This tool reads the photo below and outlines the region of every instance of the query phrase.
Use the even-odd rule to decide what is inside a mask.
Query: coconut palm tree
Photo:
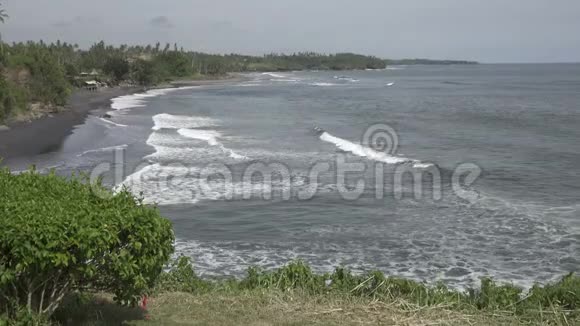
[[[2,10],[1,8],[2,4],[0,2],[0,22],[3,23],[4,23],[6,18],[8,18],[8,16],[3,8]]]
[[[0,2],[0,23],[4,23],[6,18],[8,18],[8,16],[5,11],[5,10],[1,8],[2,4]],[[4,49],[1,32],[0,34],[0,54],[3,55],[4,53]]]

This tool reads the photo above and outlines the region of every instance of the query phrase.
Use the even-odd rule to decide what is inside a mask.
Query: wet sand
[[[75,127],[83,123],[90,113],[96,111],[106,112],[111,107],[111,99],[120,96],[145,91],[144,87],[117,87],[92,92],[81,90],[75,90],[71,96],[65,111],[40,118],[32,121],[9,124],[9,130],[0,129],[0,158],[7,164],[14,159],[24,159],[59,150],[67,136],[71,134]],[[219,85],[244,81],[246,77],[239,75],[231,75],[227,78],[214,80],[190,80],[176,81],[169,84],[158,86],[161,88],[190,86]]]
[[[110,107],[111,103],[111,99],[119,96],[137,92],[143,88],[116,88],[104,89],[97,92],[91,92],[80,90],[75,91],[70,98],[65,111],[43,117],[39,119],[28,122],[21,122],[7,125],[11,129],[0,131],[0,158],[7,160],[15,158],[25,158],[53,151],[59,149],[66,137],[71,134],[75,126],[82,124],[91,111]]]

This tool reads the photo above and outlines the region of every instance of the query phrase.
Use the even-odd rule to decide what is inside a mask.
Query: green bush
[[[26,90],[18,87],[12,83],[6,80],[2,73],[0,68],[0,123],[1,123],[25,108],[27,100]]]
[[[198,293],[203,293],[213,288],[212,283],[202,279],[195,273],[190,259],[183,256],[176,260],[169,266],[169,270],[161,274],[155,287],[156,292],[175,292]]]
[[[15,316],[20,309],[42,316],[50,316],[65,296],[73,291],[82,290],[106,291],[114,294],[117,302],[124,304],[133,304],[152,287],[172,253],[174,236],[170,222],[160,216],[156,209],[143,205],[141,200],[136,199],[126,190],[114,195],[102,196],[105,191],[100,185],[90,185],[85,178],[75,176],[65,179],[54,174],[40,175],[34,171],[13,175],[6,169],[0,169],[0,315]]]

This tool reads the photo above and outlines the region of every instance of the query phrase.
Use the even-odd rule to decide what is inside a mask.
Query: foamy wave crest
[[[217,125],[217,121],[213,119],[204,117],[183,116],[177,115],[173,115],[165,113],[161,113],[163,114],[158,114],[153,117],[154,125],[153,130],[168,129],[196,128],[204,127],[208,127]]]
[[[209,145],[213,146],[217,146],[219,144],[218,137],[222,137],[220,133],[212,130],[199,130],[187,129],[183,128],[178,130],[178,133],[183,136],[188,138],[206,141]]]
[[[323,82],[316,82],[314,83],[309,83],[310,87],[311,86],[325,87],[338,86],[338,84]]]
[[[242,83],[244,84],[239,84],[234,86],[241,87],[255,87],[262,86],[261,84],[257,83]]]
[[[87,154],[93,153],[106,152],[112,151],[120,149],[126,149],[128,146],[128,144],[124,144],[122,145],[107,147],[96,149],[84,151],[83,153],[76,155],[79,157],[81,157]]]
[[[346,76],[334,76],[334,79],[346,81],[353,82],[359,82],[360,80],[350,77]]]
[[[245,156],[238,154],[232,150],[225,147],[218,139],[221,135],[219,132],[211,130],[203,130],[183,129],[179,129],[178,133],[184,137],[199,140],[205,141],[211,146],[217,146],[225,153],[230,157],[236,159],[248,159]]]
[[[422,162],[417,160],[401,157],[390,155],[386,153],[376,151],[372,149],[334,136],[326,132],[325,132],[320,135],[321,140],[334,144],[335,146],[343,151],[348,152],[361,157],[365,157],[371,160],[377,161],[389,164],[412,164],[416,168],[427,168],[432,166],[432,164]]]
[[[144,159],[150,162],[170,164],[171,163],[177,162],[185,164],[193,164],[197,165],[210,164],[216,161],[225,161],[223,157],[224,152],[219,147],[213,146],[206,146],[205,142],[200,141],[197,145],[195,140],[193,140],[176,135],[184,140],[189,142],[189,144],[181,146],[175,145],[162,146],[158,145],[154,146],[155,152],[144,157]]]
[[[196,204],[201,201],[239,200],[250,198],[264,198],[265,194],[269,194],[273,198],[278,198],[282,193],[291,191],[292,184],[281,180],[272,180],[271,184],[258,181],[234,181],[229,171],[209,166],[204,168],[196,167],[187,167],[175,164],[171,165],[154,164],[148,165],[126,178],[122,183],[115,187],[115,192],[119,191],[125,187],[134,193],[143,195],[145,203],[164,205],[189,204]]]
[[[153,89],[146,92],[122,96],[112,99],[112,103],[111,107],[115,110],[125,110],[134,108],[143,107],[146,105],[146,100],[149,98],[155,97],[167,94],[178,90],[182,90],[199,88],[199,86],[190,86],[186,87],[173,88],[157,89]]]
[[[142,194],[145,203],[152,204],[163,204],[168,205],[190,203],[197,203],[198,200],[192,195],[187,186],[182,185],[186,181],[191,169],[180,166],[163,166],[160,164],[152,164],[144,167],[126,178],[122,183],[115,187],[114,191],[118,192],[125,187],[135,194]]]
[[[127,125],[121,124],[116,123],[110,120],[104,118],[100,118],[98,119],[108,124],[113,125],[119,127],[127,127]]]
[[[181,135],[171,132],[157,131],[151,133],[147,139],[146,144],[156,148],[159,147],[168,147],[179,148],[188,147],[191,143],[191,139],[182,137]]]
[[[268,76],[276,78],[286,78],[287,76],[279,74],[268,72],[264,72],[266,73],[262,73],[262,75]]]
[[[300,81],[296,79],[276,79],[272,81],[281,82],[296,83]]]

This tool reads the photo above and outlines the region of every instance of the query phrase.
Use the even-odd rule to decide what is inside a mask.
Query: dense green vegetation
[[[9,44],[1,44],[0,55],[0,122],[9,117],[29,111],[29,103],[39,103],[50,108],[57,108],[64,105],[73,87],[82,87],[85,81],[94,80],[111,85],[125,83],[149,86],[177,79],[198,78],[223,76],[231,72],[282,71],[312,69],[321,70],[380,69],[385,67],[385,61],[374,57],[346,53],[331,55],[311,53],[299,53],[290,55],[274,54],[257,57],[233,54],[219,55],[187,51],[168,44],[162,49],[159,43],[154,46],[132,46],[122,45],[117,47],[100,42],[86,50],[80,49],[77,45],[58,42],[49,45],[41,41]]]
[[[123,45],[116,47],[99,42],[87,50],[79,49],[77,45],[59,42],[48,44],[42,42],[3,44],[0,53],[0,122],[9,117],[29,111],[29,103],[39,103],[53,109],[64,105],[73,87],[82,87],[85,81],[94,80],[111,85],[122,83],[145,85],[154,85],[178,78],[197,78],[205,76],[222,76],[230,72],[275,71],[314,69],[320,70],[371,69],[385,68],[385,61],[378,58],[346,53],[333,55],[325,55],[313,53],[299,53],[291,55],[281,55],[273,54],[257,57],[232,54],[226,55],[216,55],[186,51],[176,45],[172,47],[168,44],[162,49],[159,43],[154,46],[131,46]]]
[[[129,304],[134,303],[153,286],[156,279],[172,253],[174,238],[171,223],[160,216],[156,209],[146,206],[125,190],[113,195],[97,184],[91,185],[85,179],[73,176],[69,180],[52,174],[42,175],[32,171],[13,176],[7,169],[0,169],[0,315],[15,317],[21,312],[43,316],[50,316],[66,296],[75,291],[106,291],[114,294],[116,302]]]

